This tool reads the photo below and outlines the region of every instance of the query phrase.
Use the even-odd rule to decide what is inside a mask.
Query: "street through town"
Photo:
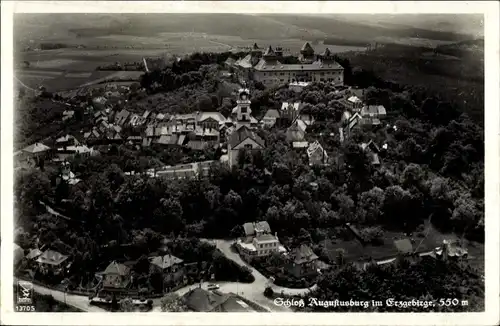
[[[265,288],[268,284],[268,279],[254,268],[244,262],[237,253],[231,249],[231,245],[232,241],[222,240],[200,239],[203,241],[214,244],[226,257],[243,266],[247,266],[251,271],[256,281],[250,283],[228,282],[218,282],[220,292],[228,293],[232,292],[265,308],[270,312],[291,312],[289,308],[275,305],[272,300],[265,297],[263,293]],[[106,312],[106,310],[100,308],[89,304],[89,300],[87,296],[70,294],[66,294],[62,291],[50,289],[46,287],[34,284],[33,283],[34,291],[40,294],[51,295],[56,300],[86,312]],[[275,293],[282,293],[286,295],[299,295],[308,293],[315,290],[316,285],[310,288],[302,289],[295,289],[285,288],[271,284],[271,287]],[[197,284],[187,286],[175,291],[180,297],[192,289],[200,286],[198,282]],[[161,298],[157,298],[153,300],[153,312],[161,312]],[[201,287],[206,290],[209,282],[202,282]]]

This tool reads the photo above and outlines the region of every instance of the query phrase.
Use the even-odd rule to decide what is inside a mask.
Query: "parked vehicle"
[[[220,286],[218,284],[210,283],[207,288],[209,290],[216,290],[220,288]]]

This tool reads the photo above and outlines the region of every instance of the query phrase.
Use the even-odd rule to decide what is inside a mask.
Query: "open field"
[[[43,85],[50,92],[68,90],[91,85],[103,83],[110,81],[132,81],[139,80],[139,77],[144,73],[139,71],[100,71],[78,72],[50,71],[42,70],[18,70],[14,72],[15,79],[30,88],[34,89]]]

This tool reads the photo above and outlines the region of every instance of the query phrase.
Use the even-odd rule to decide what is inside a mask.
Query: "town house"
[[[381,105],[370,105],[368,106],[363,106],[360,112],[361,115],[363,119],[363,124],[376,125],[380,125],[382,119],[386,118],[387,113],[385,107]]]
[[[309,165],[313,166],[314,165],[323,165],[328,163],[328,156],[326,152],[318,141],[313,142],[315,143],[311,143],[307,149],[307,153],[309,160]]]
[[[122,264],[120,264],[115,261],[112,261],[105,270],[105,271],[98,274],[102,275],[102,289],[104,292],[119,293],[124,291],[127,289],[131,282],[130,268]]]
[[[228,162],[230,166],[236,166],[238,163],[238,159],[240,150],[247,150],[251,152],[260,151],[264,149],[265,145],[264,140],[257,135],[254,131],[249,129],[246,125],[240,127],[231,133],[228,140]]]
[[[347,110],[349,110],[353,112],[360,112],[363,106],[363,101],[356,96],[354,95],[347,98],[348,99],[343,99],[341,102]]]
[[[368,143],[364,143],[360,144],[360,147],[368,156],[372,165],[376,166],[380,165],[380,160],[378,155],[380,151],[380,149],[371,139]]]
[[[291,254],[290,257],[291,260],[289,264],[288,269],[293,275],[299,278],[313,274],[317,272],[316,262],[318,261],[318,257],[312,250],[308,245],[302,244],[301,246],[294,249]]]
[[[166,254],[168,255],[160,256],[150,257],[150,272],[153,273],[158,272],[163,274],[164,285],[169,286],[174,286],[182,282],[186,274],[183,260],[172,255]]]
[[[245,234],[242,239],[238,240],[236,244],[240,253],[244,259],[249,260],[254,257],[266,256],[273,253],[286,252],[285,248],[280,243],[276,233],[273,235],[267,222],[263,221],[264,222],[249,223],[245,223],[243,227]]]
[[[51,250],[47,250],[37,257],[36,261],[39,266],[40,271],[44,274],[51,273],[55,275],[63,275],[68,264],[66,263],[69,257],[60,253],[56,251]]]

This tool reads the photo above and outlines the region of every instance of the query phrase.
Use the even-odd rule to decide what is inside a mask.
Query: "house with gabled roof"
[[[313,166],[314,165],[323,165],[328,163],[328,155],[319,142],[320,141],[316,141],[308,145],[307,152],[307,153],[309,160],[309,165]]]
[[[35,260],[43,253],[40,249],[36,248],[35,249],[31,249],[27,255],[26,254],[26,259],[31,260]]]
[[[73,136],[69,134],[67,134],[65,135],[60,137],[55,140],[55,144],[57,148],[63,148],[67,146],[73,146],[80,145],[80,142]]]
[[[150,273],[163,273],[164,283],[168,286],[177,284],[185,277],[186,273],[183,260],[179,258],[169,254],[160,256],[149,257],[150,265]]]
[[[344,106],[347,110],[355,112],[360,112],[363,106],[363,101],[358,97],[354,95],[352,95],[347,98],[340,101]]]
[[[280,113],[278,110],[274,109],[268,109],[264,116],[261,120],[264,126],[269,128],[273,127],[276,123],[276,120],[281,117]]]
[[[54,161],[59,162],[67,160],[69,158],[75,157],[77,155],[84,157],[88,157],[96,154],[93,148],[85,145],[71,145],[73,146],[68,146],[62,147],[57,149],[55,153]]]
[[[286,252],[286,250],[280,243],[276,233],[272,234],[268,222],[264,221],[258,222],[251,222],[243,224],[244,236],[236,242],[236,246],[241,256],[248,261],[254,257],[265,256],[269,255],[273,253]]]
[[[41,142],[38,142],[24,148],[16,153],[15,156],[16,161],[18,164],[22,164],[26,163],[31,166],[34,166],[40,163],[41,160],[45,159],[50,157],[52,153],[52,149]]]
[[[202,287],[196,287],[183,295],[183,299],[190,311],[197,312],[256,312],[256,310],[251,307],[240,298],[233,294],[226,294],[219,291],[215,291],[211,292],[201,288]]]
[[[382,105],[369,105],[367,106],[363,106],[360,112],[361,115],[363,119],[363,124],[376,125],[380,125],[382,120],[386,118],[387,114],[385,107]]]
[[[353,114],[347,111],[345,111],[341,119],[343,127],[339,129],[340,137],[340,141],[342,142],[347,139],[351,136],[353,130],[358,127],[363,123],[363,119],[361,115],[357,112]]]
[[[51,272],[55,275],[59,275],[64,273],[65,269],[68,265],[64,263],[68,260],[69,256],[64,255],[56,251],[51,250],[47,250],[37,257],[36,261],[39,265],[40,271],[45,274]]]
[[[304,123],[300,120],[297,119],[287,130],[286,133],[286,139],[288,143],[300,142],[304,141],[305,137],[305,131],[306,127]]]
[[[40,155],[49,151],[50,151],[50,147],[47,146],[42,143],[41,143],[38,142],[31,145],[30,145],[23,149],[21,150],[25,153],[30,154],[34,156]]]
[[[169,254],[166,254],[168,255],[150,257],[149,259],[152,266],[152,268],[157,268],[162,271],[168,270],[171,271],[177,266],[180,266],[183,262],[183,260],[179,258]]]
[[[130,268],[123,264],[117,263],[116,261],[112,261],[107,267],[104,272],[100,273],[103,277],[103,290],[113,292],[122,291],[126,289],[130,283],[131,279],[130,274]]]
[[[263,150],[265,148],[265,144],[264,140],[253,131],[246,126],[242,126],[232,132],[228,139],[228,162],[230,166],[236,166],[238,163],[238,158],[240,150],[259,151]]]
[[[303,106],[301,102],[283,102],[280,111],[281,116],[283,119],[287,119],[290,121],[294,121],[299,115],[299,113],[302,107]]]
[[[309,275],[314,274],[317,272],[316,264],[318,257],[307,244],[303,244],[291,251],[290,258],[291,260],[288,269],[293,275],[299,278]]]
[[[243,229],[247,240],[251,240],[256,234],[258,232],[271,233],[271,229],[267,221],[260,221],[258,222],[248,222],[243,224]]]
[[[362,150],[367,154],[370,159],[371,164],[375,166],[379,166],[381,163],[378,155],[380,151],[380,148],[371,140],[367,143],[363,143],[359,145]]]
[[[128,110],[124,109],[119,112],[115,114],[114,121],[115,124],[122,126],[126,124],[131,114]]]

